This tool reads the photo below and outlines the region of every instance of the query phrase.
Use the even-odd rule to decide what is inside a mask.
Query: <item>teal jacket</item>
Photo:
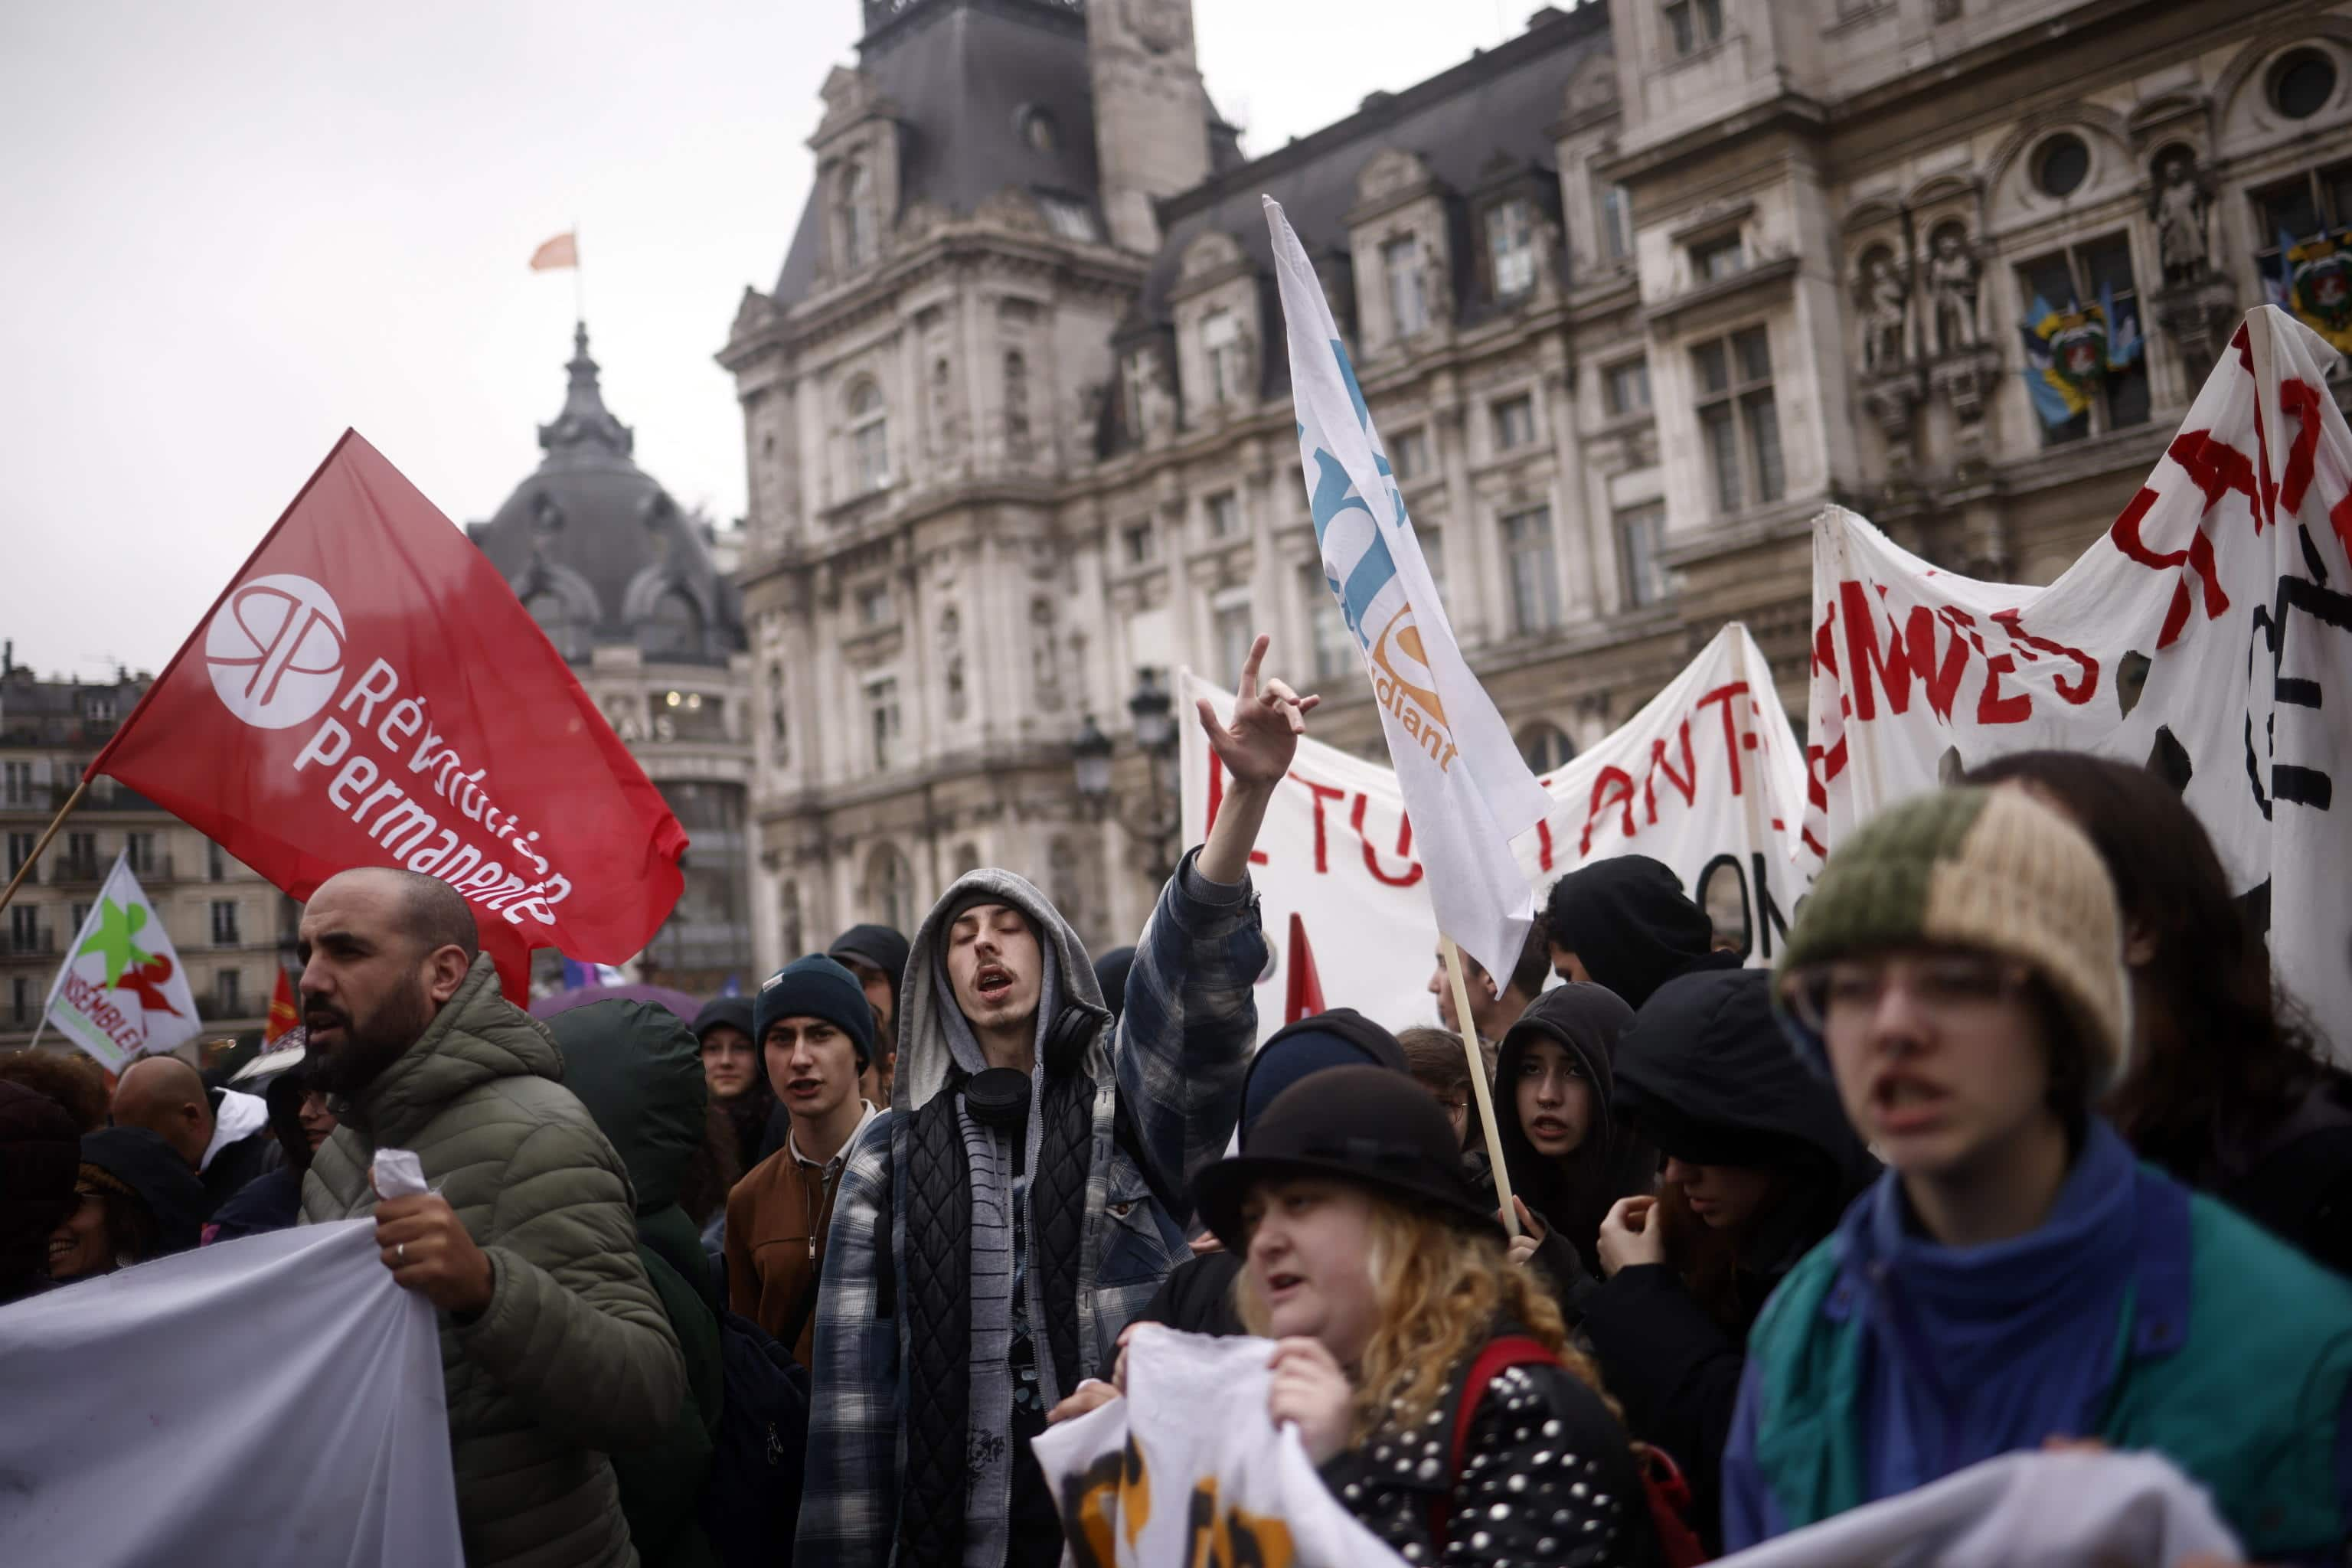
[[[2095,1335],[2111,1359],[2080,1431],[2116,1448],[2159,1452],[2200,1483],[2255,1559],[2332,1558],[2352,1531],[2352,1287],[2213,1200],[2184,1189],[2151,1167],[2137,1166],[2124,1223],[2134,1227],[2126,1282],[2091,1310],[2116,1313],[2112,1334]],[[1871,1477],[1887,1472],[1885,1444],[1918,1441],[1886,1426],[1887,1402],[1872,1380],[1916,1375],[1892,1301],[1904,1287],[1900,1271],[1872,1259],[1868,1215],[1876,1189],[1858,1199],[1838,1231],[1806,1256],[1778,1289],[1753,1328],[1741,1395],[1723,1467],[1725,1542],[1730,1552],[1877,1500]],[[1922,1480],[1939,1479],[1938,1461],[1907,1453]],[[1950,1419],[1969,1420],[1965,1391]]]

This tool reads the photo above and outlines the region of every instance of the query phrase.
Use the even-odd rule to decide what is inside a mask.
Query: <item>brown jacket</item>
[[[731,1189],[727,1205],[725,1248],[730,1310],[757,1322],[769,1334],[782,1340],[797,1316],[801,1324],[787,1348],[803,1366],[810,1365],[815,1321],[815,1280],[821,1271],[826,1237],[847,1143],[822,1170],[803,1161],[790,1142],[758,1164]],[[877,1113],[869,1104],[866,1120]]]

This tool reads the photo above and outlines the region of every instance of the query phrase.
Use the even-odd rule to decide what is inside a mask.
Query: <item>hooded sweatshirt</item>
[[[1770,1166],[1784,1173],[1785,1190],[1741,1238],[1736,1278],[1743,1320],[1732,1333],[1708,1313],[1669,1264],[1640,1265],[1622,1269],[1580,1301],[1582,1326],[1634,1436],[1664,1448],[1677,1460],[1692,1487],[1696,1516],[1711,1548],[1717,1543],[1719,1463],[1738,1395],[1747,1327],[1781,1278],[1834,1226],[1848,1203],[1875,1177],[1879,1167],[1854,1136],[1831,1086],[1806,1068],[1771,1013],[1768,973],[1743,969],[1686,975],[1662,985],[1619,1039],[1615,1109],[1664,1154],[1695,1163]]]
[[[1506,1034],[1498,1050],[1494,1096],[1497,1129],[1513,1189],[1547,1230],[1535,1257],[1561,1294],[1597,1283],[1601,1275],[1596,1246],[1600,1225],[1617,1198],[1653,1192],[1657,1171],[1656,1152],[1612,1109],[1616,1091],[1615,1059],[1618,1039],[1634,1014],[1618,995],[1600,984],[1570,984],[1540,994]],[[1587,1133],[1577,1148],[1561,1160],[1538,1153],[1525,1131],[1517,1090],[1521,1069],[1535,1044],[1547,1039],[1566,1048],[1591,1089],[1593,1104]]]
[[[214,1207],[277,1165],[278,1149],[270,1129],[268,1105],[262,1097],[226,1089],[213,1089],[206,1091],[215,1128],[200,1163],[201,1179]]]
[[[1542,922],[1551,946],[1576,953],[1592,982],[1608,987],[1638,1012],[1662,984],[1682,973],[1738,968],[1743,962],[1737,953],[1714,952],[1712,921],[1685,893],[1671,868],[1648,856],[1621,855],[1594,862],[1558,879],[1548,896]]]
[[[126,1190],[155,1224],[158,1240],[151,1258],[190,1249],[199,1245],[201,1227],[213,1207],[211,1199],[179,1153],[155,1133],[138,1127],[112,1126],[82,1135],[79,1163],[95,1168]]]
[[[1167,885],[1141,937],[1119,1023],[1104,1022],[1097,980],[1077,936],[1036,888],[1002,869],[967,872],[936,905],[914,940],[902,997],[895,1109],[869,1121],[853,1142],[838,1188],[817,1312],[807,1474],[795,1549],[798,1561],[874,1568],[891,1561],[909,1509],[961,1508],[963,1563],[1000,1568],[1012,1544],[1015,1462],[1035,1468],[1012,1428],[1015,1298],[1030,1334],[1024,1398],[1049,1406],[1085,1377],[1106,1375],[1119,1335],[1184,1251],[1192,1170],[1221,1153],[1234,1126],[1256,1021],[1254,987],[1267,953],[1250,887],[1208,883],[1188,857]],[[944,978],[943,949],[953,913],[982,900],[1018,909],[1037,933],[1044,962],[1031,1114],[1018,1146],[1001,1131],[971,1128],[961,1087],[983,1065]],[[947,1238],[950,1279],[961,1258],[966,1297],[943,1316],[908,1287],[909,1247],[927,1245],[925,1216],[946,1200],[918,1186],[943,1175],[912,1131],[925,1106],[953,1094],[971,1193],[971,1237]],[[1050,1071],[1086,1080],[1086,1177],[1067,1211],[1035,1205],[1041,1181],[1071,1187],[1075,1172],[1040,1172],[1038,1131]],[[959,1375],[970,1366],[963,1431],[940,1432],[937,1410],[902,1407],[908,1388],[925,1378]],[[1049,1306],[1060,1294],[1028,1257],[1046,1226],[1076,1245],[1067,1312]],[[957,1455],[952,1483],[963,1497],[909,1499],[906,1485],[935,1469],[940,1450]],[[1093,1009],[1056,1038],[1056,997]],[[939,1322],[968,1315],[968,1342],[947,1343]],[[1062,1364],[1055,1342],[1074,1346],[1073,1364]]]

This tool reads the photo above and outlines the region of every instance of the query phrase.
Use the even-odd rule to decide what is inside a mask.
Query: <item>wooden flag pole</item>
[[[86,778],[78,783],[73,792],[45,830],[22,866],[18,868],[0,894],[0,910],[6,908],[67,818],[83,798],[89,784]]]
[[[1469,1003],[1468,992],[1459,950],[1450,936],[1441,935],[1441,944],[1468,1066],[1471,1081],[1507,1233],[1515,1239],[1521,1233],[1504,1156],[1490,1089]]]

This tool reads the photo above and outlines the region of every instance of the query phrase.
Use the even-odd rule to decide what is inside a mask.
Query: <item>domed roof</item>
[[[663,487],[632,460],[633,432],[606,410],[583,322],[577,327],[567,395],[559,417],[538,431],[545,457],[487,523],[476,524],[468,532],[568,659],[584,663],[594,647],[635,643],[649,662],[720,662],[745,645],[738,596],[710,556],[698,522],[683,512]]]

